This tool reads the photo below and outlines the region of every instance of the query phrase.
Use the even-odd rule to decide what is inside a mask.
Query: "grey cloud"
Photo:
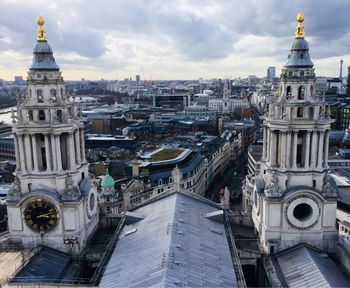
[[[134,55],[133,47],[120,48],[126,59],[116,59],[115,64],[105,57],[109,46],[107,34],[139,39],[145,37],[167,47],[175,47],[177,51],[186,61],[211,62],[229,55],[239,53],[247,57],[272,57],[284,62],[292,42],[295,29],[295,16],[300,11],[305,12],[305,32],[310,44],[311,56],[316,59],[338,56],[348,54],[350,26],[349,0],[296,0],[292,1],[270,0],[192,0],[184,3],[191,3],[199,12],[178,10],[179,0],[125,0],[55,1],[57,9],[33,1],[17,4],[0,0],[1,13],[0,22],[0,38],[8,37],[13,41],[9,44],[0,39],[0,51],[15,50],[28,54],[34,45],[36,30],[35,20],[40,12],[45,18],[49,41],[56,53],[74,52],[88,59],[80,61],[79,65],[107,67],[128,65]],[[234,48],[236,43],[246,35],[255,35],[265,37],[266,45],[276,45],[270,37],[282,39],[274,49],[262,49],[259,44],[251,43],[249,47]],[[221,8],[218,13],[201,12],[203,7],[210,9],[211,5],[217,6],[219,2]],[[149,51],[151,58],[158,58],[160,62],[164,56],[169,58],[173,55],[156,55],[157,51]],[[58,58],[60,64],[70,63],[63,57],[63,62]]]

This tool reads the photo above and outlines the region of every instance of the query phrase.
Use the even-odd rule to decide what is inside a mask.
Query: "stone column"
[[[18,135],[19,145],[19,155],[21,166],[21,170],[22,172],[26,172],[25,154],[24,149],[23,136],[20,134]]]
[[[267,134],[266,132],[267,129],[264,125],[263,132],[263,155],[262,157],[263,161],[266,161],[267,153],[266,154],[267,142],[268,142],[266,136],[267,138]]]
[[[304,164],[304,168],[308,169],[309,168],[310,160],[310,131],[307,131],[305,145],[305,155]]]
[[[76,163],[75,156],[74,141],[73,136],[73,132],[71,133],[69,133],[68,141],[69,151],[69,166],[71,171],[75,170],[75,161]]]
[[[26,168],[28,172],[32,171],[33,169],[32,163],[33,165],[33,163],[31,155],[31,145],[29,137],[29,135],[24,135],[24,141],[25,147],[24,145],[26,160]]]
[[[267,132],[266,145],[266,162],[269,162],[271,158],[270,155],[270,144],[271,138],[270,140],[271,136],[270,129],[267,128]]]
[[[286,136],[287,136],[285,131],[280,131],[281,135],[281,139],[280,162],[280,167],[284,169],[285,167],[286,169]]]
[[[318,145],[318,135],[317,131],[313,131],[312,134],[312,138],[311,155],[311,165],[310,165],[312,169],[315,168],[316,168],[316,160]]]
[[[32,144],[33,160],[34,168],[34,172],[38,172],[39,171],[38,164],[38,158],[37,149],[36,134],[31,134]]]
[[[324,152],[323,154],[324,140],[324,133],[322,130],[319,135],[319,140],[318,155],[317,168],[321,169],[323,165],[323,158]]]
[[[51,151],[50,151],[52,154],[52,169],[53,171],[57,171],[58,170],[57,165],[57,161],[56,144],[55,135],[53,134],[50,135],[51,141]]]
[[[324,154],[324,165],[327,169],[328,167],[328,159],[329,143],[329,130],[327,130],[325,135]]]
[[[293,131],[293,154],[292,165],[292,169],[296,169],[297,167],[297,145],[298,133],[297,131]]]
[[[84,163],[86,162],[85,159],[85,144],[84,133],[83,129],[80,129],[80,136],[81,140],[80,138],[81,147],[82,161],[80,162]]]
[[[287,140],[286,147],[286,168],[291,168],[291,160],[290,162],[291,154],[291,149],[292,145],[291,141],[292,141],[291,133],[289,130],[287,133],[287,138],[286,142]]]
[[[44,134],[45,143],[45,147],[46,163],[46,171],[51,172],[52,170],[51,164],[52,166],[51,152],[49,140],[49,138],[48,134]]]
[[[81,146],[80,141],[79,130],[76,130],[74,133],[75,138],[76,158],[76,163],[78,166],[81,162],[81,155],[80,144]]]
[[[270,165],[273,166],[276,164],[276,153],[275,149],[277,149],[276,144],[275,138],[276,139],[275,131],[270,130],[270,144],[269,142],[270,150]]]
[[[21,171],[21,167],[20,156],[18,140],[18,136],[14,133],[14,137],[15,153],[16,165],[16,169],[17,171]]]
[[[58,171],[62,171],[62,158],[61,154],[60,139],[60,135],[55,135],[56,145],[57,164],[57,169]]]

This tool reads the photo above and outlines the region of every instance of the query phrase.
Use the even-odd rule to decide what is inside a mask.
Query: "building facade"
[[[43,27],[44,21],[40,16],[38,22],[38,37],[34,52],[32,65],[29,69],[27,81],[27,94],[19,99],[17,105],[17,121],[13,127],[13,131],[17,165],[16,178],[8,194],[7,203],[9,234],[11,241],[20,243],[24,246],[34,247],[41,245],[49,246],[62,251],[80,252],[85,245],[89,236],[95,229],[98,222],[97,195],[94,181],[88,176],[88,165],[85,158],[84,133],[84,128],[73,99],[68,97],[64,92],[64,82],[59,68],[54,59],[52,50],[47,41]]]
[[[313,65],[309,55],[308,44],[304,38],[303,22],[304,18],[303,14],[297,14],[298,25],[288,62],[282,70],[279,92],[276,97],[272,98],[263,122],[264,138],[260,172],[249,180],[246,185],[253,184],[252,201],[252,219],[259,238],[261,250],[270,254],[301,243],[307,243],[327,251],[334,249],[334,241],[337,233],[335,226],[337,195],[334,183],[327,173],[328,141],[328,135],[332,121],[327,114],[326,103],[315,92],[315,75]]]

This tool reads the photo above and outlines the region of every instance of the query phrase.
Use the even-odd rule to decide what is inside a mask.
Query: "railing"
[[[227,214],[227,210],[224,210],[225,224],[225,228],[227,236],[228,243],[231,253],[231,257],[234,268],[236,275],[238,286],[238,287],[247,288],[243,272],[241,265],[240,260],[235,243],[235,241],[231,227],[228,215]]]
[[[102,257],[99,264],[94,273],[90,281],[90,284],[95,284],[99,281],[102,274],[106,268],[106,265],[118,240],[121,231],[124,226],[125,220],[125,216],[124,216],[119,223],[117,228],[112,237]]]

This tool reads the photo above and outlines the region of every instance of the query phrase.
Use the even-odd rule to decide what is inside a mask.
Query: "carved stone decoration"
[[[280,195],[281,189],[278,184],[278,179],[275,171],[272,171],[272,175],[271,177],[270,184],[266,187],[265,191],[266,195],[271,197],[278,196]]]
[[[325,195],[332,196],[336,196],[338,191],[336,185],[330,175],[329,176],[328,172],[324,178],[323,183],[323,192]]]
[[[66,186],[66,187],[63,192],[62,196],[62,200],[77,200],[81,195],[81,193],[78,187],[74,186],[73,185],[73,181],[71,175],[69,174],[65,182]]]
[[[16,201],[20,200],[22,193],[21,194],[21,189],[20,180],[18,176],[16,176],[13,183],[12,184],[7,195],[7,199],[10,200],[16,200]]]

